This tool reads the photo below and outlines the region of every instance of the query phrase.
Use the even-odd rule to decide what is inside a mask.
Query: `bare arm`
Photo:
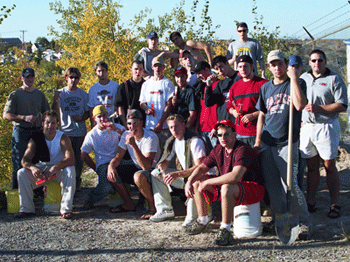
[[[87,152],[81,151],[81,157],[82,159],[89,167],[95,171],[96,171],[96,165],[95,163]]]
[[[260,149],[262,145],[261,141],[261,137],[263,126],[265,122],[265,113],[262,112],[262,111],[258,111],[260,112],[258,117],[257,126],[257,130],[256,139],[255,143],[254,148],[256,147],[256,148]]]
[[[122,123],[122,125],[124,125],[127,129],[126,117],[123,107],[119,106],[121,107],[117,107],[117,109],[118,115]]]
[[[314,113],[327,113],[331,114],[335,113],[344,112],[346,111],[346,107],[342,104],[338,103],[331,103],[333,104],[323,105],[312,104],[308,104],[305,106],[305,110]]]
[[[197,111],[189,111],[190,116],[188,117],[187,121],[186,128],[190,129],[194,129],[195,127],[196,120],[197,116]]]
[[[167,101],[166,106],[162,115],[162,116],[154,128],[154,132],[159,133],[163,128],[164,123],[169,115],[173,109],[172,101],[172,97]]]
[[[137,146],[135,138],[132,134],[127,134],[126,138],[126,142],[131,146],[134,152],[138,163],[144,171],[145,170],[150,170],[152,166],[153,161],[156,154],[156,152],[148,152],[143,155],[143,154],[138,146]]]
[[[90,121],[91,125],[91,129],[95,126],[95,122],[92,116],[93,111],[93,107],[90,107],[89,110]]]
[[[299,78],[301,72],[301,68],[299,67],[289,66],[288,69],[287,73],[289,78],[290,78],[290,87],[291,91],[293,88],[293,96],[292,98],[294,107],[299,111],[303,110],[307,103],[307,100],[300,87]]]
[[[204,51],[206,54],[209,64],[211,64],[213,57],[212,52],[210,46],[201,42],[194,41],[192,40],[188,40],[186,43],[188,46],[195,49],[204,50]]]
[[[223,175],[214,177],[206,180],[202,183],[205,184],[207,186],[214,185],[231,184],[235,184],[239,182],[240,181],[247,170],[247,168],[243,166],[235,166],[232,171]],[[203,184],[203,188],[205,188],[204,186]]]
[[[23,120],[24,121],[33,124],[37,121],[37,118],[35,116],[31,115],[19,115],[12,113],[8,112],[4,110],[3,113],[3,118],[6,120],[10,121],[19,122]]]
[[[260,59],[259,62],[260,67],[261,71],[261,77],[265,79],[266,79],[265,67],[265,63],[264,59]]]

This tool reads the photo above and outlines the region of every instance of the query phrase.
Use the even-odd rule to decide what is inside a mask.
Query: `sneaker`
[[[208,228],[209,224],[209,223],[205,225],[202,224],[197,221],[196,221],[190,226],[188,226],[184,228],[184,233],[188,234],[189,235],[194,235],[202,233],[202,232]]]
[[[182,225],[183,228],[190,226],[192,226],[197,220],[197,218],[189,218],[189,220],[186,216],[186,218]],[[214,219],[215,218],[212,213],[209,213],[208,216],[208,223],[212,222]]]
[[[216,239],[213,241],[213,245],[214,244],[222,246],[232,245],[234,242],[233,236],[232,233],[224,228],[220,228],[222,229],[219,229]]]
[[[300,224],[299,227],[299,240],[307,240],[311,239],[312,235],[312,226],[308,226],[303,224]]]
[[[158,212],[149,219],[150,221],[155,222],[159,222],[167,220],[173,220],[175,218],[174,211],[172,210],[163,210],[160,212]]]

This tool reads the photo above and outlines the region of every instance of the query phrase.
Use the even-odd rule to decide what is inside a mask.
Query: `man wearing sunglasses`
[[[302,117],[303,125],[301,129],[300,140],[300,148],[302,157],[306,159],[308,168],[307,193],[308,212],[316,212],[315,203],[315,197],[320,178],[319,168],[320,162],[320,158],[323,160],[326,172],[326,177],[331,199],[331,206],[327,217],[336,218],[340,217],[340,208],[338,201],[340,185],[339,176],[335,163],[335,159],[338,153],[338,148],[340,136],[340,127],[338,117],[340,112],[345,112],[347,108],[347,89],[345,84],[341,77],[326,67],[327,62],[325,53],[321,50],[316,49],[311,52],[309,56],[309,63],[311,70],[300,77],[305,80],[307,85],[307,95],[308,103],[302,113]]]
[[[237,31],[239,38],[238,40],[231,42],[228,48],[226,56],[230,65],[235,65],[235,68],[237,68],[237,58],[242,55],[246,55],[250,56],[253,60],[254,66],[254,74],[258,76],[257,61],[258,61],[260,66],[261,72],[261,77],[266,79],[265,70],[265,66],[264,57],[262,49],[258,40],[250,38],[248,38],[248,25],[244,22],[242,22],[237,25]]]
[[[83,143],[87,130],[85,121],[89,118],[88,95],[85,91],[77,87],[81,76],[79,69],[74,67],[66,68],[64,76],[67,86],[56,91],[54,95],[52,107],[55,111],[60,113],[61,130],[70,138],[75,158],[76,182],[77,191],[80,187],[83,164],[81,157],[80,149]]]
[[[218,234],[213,243],[217,245],[225,246],[233,244],[234,240],[230,231],[233,218],[233,210],[236,205],[249,205],[260,202],[264,196],[264,188],[262,185],[262,178],[260,170],[260,162],[256,151],[246,144],[236,139],[236,133],[233,122],[224,118],[214,126],[220,144],[214,147],[211,152],[192,173],[185,186],[185,193],[187,197],[194,198],[197,206],[198,215],[198,219],[187,231],[188,234],[198,234],[204,231],[208,226],[208,215],[206,202],[221,201],[222,221]],[[205,174],[215,166],[219,169],[220,176],[211,177]]]

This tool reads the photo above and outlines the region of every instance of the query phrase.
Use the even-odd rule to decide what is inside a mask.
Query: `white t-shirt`
[[[175,139],[175,140],[171,154],[167,157],[168,162],[169,161],[174,157],[175,153],[183,169],[185,169],[186,164],[185,153],[185,142],[184,138],[181,140]],[[193,161],[194,162],[200,158],[202,157],[206,157],[205,145],[202,139],[198,138],[192,138],[191,143],[191,149]]]
[[[81,150],[89,154],[93,150],[95,155],[96,167],[102,164],[108,163],[115,157],[119,142],[120,136],[117,132],[110,129],[100,130],[97,125],[89,132],[88,132],[84,140]]]
[[[135,140],[138,147],[141,151],[144,156],[147,153],[151,153],[156,152],[156,154],[154,160],[151,167],[155,167],[157,162],[158,162],[160,156],[160,152],[159,141],[158,136],[152,131],[148,130],[144,128],[144,133],[143,137],[139,140]],[[125,131],[122,136],[119,143],[119,147],[123,149],[128,151],[134,163],[137,167],[141,169],[141,167],[138,162],[135,154],[133,149],[129,144],[125,144],[126,140],[126,138],[125,140],[126,135],[130,133],[130,131]]]
[[[166,102],[173,96],[175,90],[172,82],[168,78],[164,77],[158,81],[153,80],[153,77],[152,77],[143,83],[141,90],[140,97],[139,99],[140,103],[147,103],[147,107],[151,108],[153,103],[153,105],[155,112],[155,116],[147,115],[146,119],[146,123],[145,125],[146,129],[153,129],[159,121],[163,114],[164,110],[166,106]],[[162,128],[168,128],[166,121]]]
[[[92,86],[89,90],[89,99],[88,106],[93,108],[94,107],[98,105],[104,105],[108,111],[108,115],[110,115],[114,113],[115,112],[114,107],[114,103],[117,92],[119,85],[119,84],[111,80],[110,80],[108,84],[104,85],[102,85],[98,82]]]

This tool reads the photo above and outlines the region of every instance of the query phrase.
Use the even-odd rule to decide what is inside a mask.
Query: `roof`
[[[18,38],[0,38],[0,42],[4,43],[13,44],[22,44],[22,41]]]

